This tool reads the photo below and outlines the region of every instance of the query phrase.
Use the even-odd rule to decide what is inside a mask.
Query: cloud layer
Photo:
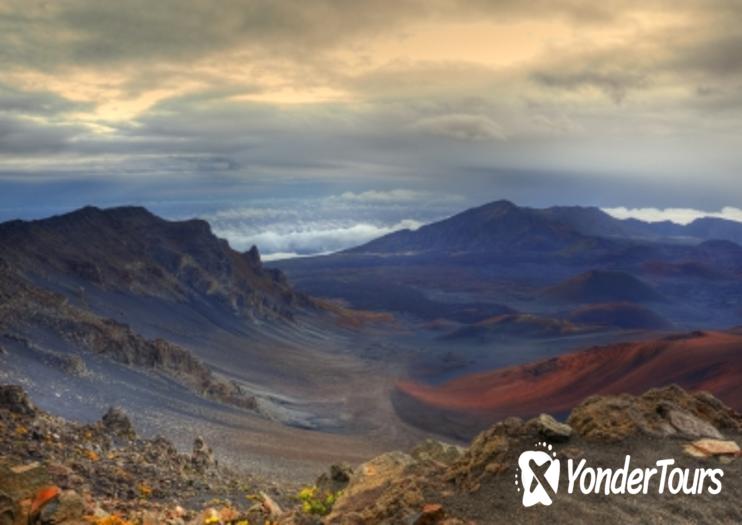
[[[390,225],[379,225],[349,220],[342,222],[301,222],[288,225],[278,223],[273,225],[268,229],[253,230],[242,227],[231,228],[221,227],[215,229],[216,234],[227,239],[234,247],[244,250],[253,245],[257,245],[269,260],[283,257],[330,253],[362,244],[376,238],[401,229],[416,229],[422,224],[413,220],[406,220]]]
[[[622,219],[633,218],[648,222],[653,222],[670,221],[679,224],[687,225],[697,219],[707,217],[718,218],[742,222],[742,209],[733,207],[725,207],[719,211],[711,212],[687,208],[669,208],[665,209],[649,208],[634,208],[618,207],[616,208],[603,208],[605,212],[617,218]]]
[[[548,1],[364,0],[354,2],[279,0],[181,0],[100,2],[93,0],[0,0],[0,207],[22,206],[55,199],[48,186],[91,200],[187,199],[295,195],[311,184],[312,195],[369,194],[358,199],[374,199],[379,188],[406,188],[412,192],[465,193],[469,199],[510,197],[529,205],[582,203],[605,206],[719,208],[742,201],[742,88],[742,5],[736,0],[552,0]]]
[[[222,209],[197,215],[209,221],[216,235],[227,239],[234,248],[245,251],[253,245],[258,246],[265,260],[329,253],[356,246],[392,232],[403,229],[416,229],[425,223],[440,219],[460,211],[461,199],[454,195],[440,195],[428,192],[416,192],[405,188],[352,193],[350,192],[318,198],[272,199],[251,201],[249,206]]]

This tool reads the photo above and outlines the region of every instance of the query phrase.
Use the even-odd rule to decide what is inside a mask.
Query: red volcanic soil
[[[742,410],[742,333],[732,332],[697,332],[644,342],[625,343],[593,348],[530,364],[463,376],[438,386],[429,386],[409,381],[398,384],[398,393],[406,402],[406,406],[415,406],[421,412],[427,408],[441,413],[484,416],[488,419],[515,416],[527,417],[544,412],[555,414],[567,411],[588,396],[596,394],[640,393],[652,387],[674,383],[690,390],[708,390],[736,410]]]

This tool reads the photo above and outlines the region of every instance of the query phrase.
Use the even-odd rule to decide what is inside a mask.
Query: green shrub
[[[297,496],[302,504],[302,509],[305,513],[323,516],[329,514],[340,492],[321,491],[315,486],[307,486],[300,490]]]

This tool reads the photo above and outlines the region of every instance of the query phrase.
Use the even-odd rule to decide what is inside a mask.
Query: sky
[[[257,241],[268,255],[317,253],[334,250],[403,227],[414,227],[477,204],[503,198],[528,206],[572,204],[601,206],[617,216],[688,221],[688,217],[715,215],[739,220],[742,195],[742,4],[739,0],[467,0],[246,0],[196,1],[0,0],[0,219],[42,217],[85,205],[143,204],[168,217],[202,216],[238,247]]]

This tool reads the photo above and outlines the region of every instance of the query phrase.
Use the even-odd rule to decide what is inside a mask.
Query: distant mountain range
[[[447,319],[453,304],[496,304],[518,312],[561,317],[560,304],[585,305],[603,303],[653,303],[652,308],[658,309],[657,326],[663,317],[682,327],[726,327],[742,321],[742,247],[734,241],[742,241],[742,223],[719,219],[699,219],[686,226],[666,222],[656,223],[617,219],[594,207],[555,207],[543,209],[520,207],[508,201],[495,201],[414,230],[401,230],[337,254],[274,262],[275,266],[285,270],[297,287],[313,295],[344,299],[351,305],[396,312],[428,319],[438,317]],[[427,303],[424,317],[415,304],[406,306],[400,301],[383,298],[418,295]],[[478,322],[494,315],[481,308],[465,322]],[[373,293],[373,302],[363,291]]]
[[[728,240],[742,245],[742,223],[735,221],[708,217],[696,219],[687,225],[678,224],[670,221],[648,222],[635,219],[618,219],[613,217],[596,207],[584,207],[574,206],[566,207],[558,206],[536,211],[560,222],[570,225],[578,231],[586,235],[605,237],[632,238],[655,240],[661,239],[692,243],[707,240]]]
[[[498,201],[487,205],[465,211],[447,219],[423,226],[416,230],[404,230],[392,233],[353,249],[347,250],[347,253],[399,253],[397,254],[440,252],[454,254],[461,252],[484,252],[508,250],[554,251],[561,249],[569,245],[586,241],[587,237],[569,225],[552,219],[531,209],[518,207],[508,201]]]
[[[350,249],[347,253],[405,253],[439,251],[452,252],[483,252],[503,249],[516,250],[554,251],[581,243],[595,242],[595,238],[608,239],[628,239],[696,244],[706,240],[725,240],[742,244],[742,223],[716,218],[700,218],[685,226],[668,221],[651,223],[633,219],[621,220],[613,217],[596,207],[553,207],[542,209],[520,207],[506,200],[501,200],[468,210],[447,219],[424,226],[415,231],[405,230],[392,233],[356,248]]]

